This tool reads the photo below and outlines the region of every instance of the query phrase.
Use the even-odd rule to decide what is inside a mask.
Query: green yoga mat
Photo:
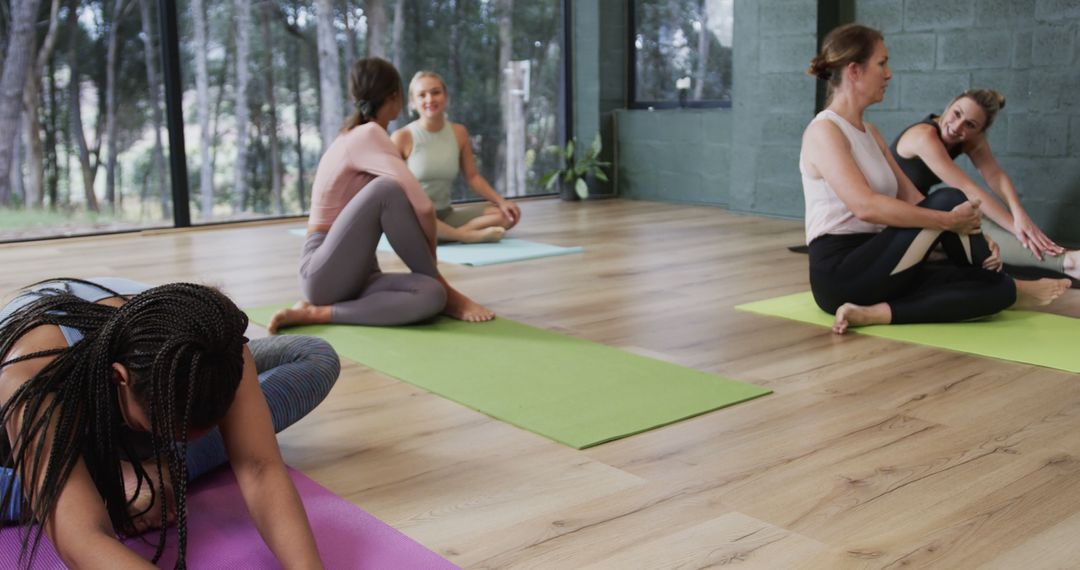
[[[634,354],[600,344],[546,331],[503,318],[485,323],[469,323],[443,318],[432,323],[401,327],[371,327],[340,325],[324,325],[289,328],[283,332],[318,336],[330,342],[340,355],[509,423],[580,450],[771,393],[766,389]],[[264,324],[279,306],[247,310],[253,322]]]
[[[956,323],[888,325],[878,325],[848,329],[862,334],[1056,369],[1080,374],[1080,351],[1076,345],[1080,335],[1080,319],[1032,311],[1006,311],[982,320]],[[735,309],[829,327],[835,319],[815,305],[810,292],[806,292],[740,305]]]

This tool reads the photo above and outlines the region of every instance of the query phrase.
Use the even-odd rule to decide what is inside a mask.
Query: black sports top
[[[940,137],[941,133],[940,128],[936,121],[937,115],[931,114],[924,119],[904,129],[896,138],[890,146],[890,151],[901,169],[923,195],[927,195],[932,187],[942,182],[940,178],[928,167],[920,157],[904,158],[897,152],[897,146],[900,139],[910,128],[923,124],[929,124],[933,126]],[[946,147],[950,158],[954,159],[962,153],[961,146],[958,144],[951,148]]]

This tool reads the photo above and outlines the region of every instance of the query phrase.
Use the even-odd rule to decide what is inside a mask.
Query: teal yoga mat
[[[483,266],[548,257],[579,253],[585,250],[581,247],[565,247],[507,237],[499,242],[474,244],[450,243],[437,245],[437,256],[439,261],[469,266]],[[394,252],[384,234],[378,245],[378,251]],[[291,234],[305,236],[306,229],[290,229]]]
[[[770,393],[766,389],[500,318],[486,323],[469,323],[443,318],[432,323],[402,327],[371,327],[340,325],[325,325],[290,328],[283,332],[316,335],[329,341],[340,355],[514,425],[575,448],[585,448],[662,426]],[[279,306],[247,310],[253,321],[264,325]]]
[[[1032,311],[1006,311],[985,319],[956,323],[881,325],[854,328],[849,330],[862,334],[1005,360],[1080,373],[1080,352],[1077,348],[1077,342],[1080,338],[1080,319]],[[833,316],[822,311],[814,302],[810,292],[796,294],[740,305],[735,309],[829,327],[833,324]]]

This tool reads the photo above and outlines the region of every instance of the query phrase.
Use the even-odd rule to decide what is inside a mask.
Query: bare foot
[[[316,306],[306,301],[300,300],[290,308],[278,310],[272,317],[267,327],[268,332],[272,335],[277,334],[280,328],[308,324],[324,324],[330,322],[330,306]]]
[[[891,307],[884,302],[869,306],[863,306],[850,303],[846,303],[836,310],[834,323],[832,329],[835,334],[844,334],[849,327],[863,326],[877,324],[889,324],[891,320]]]
[[[464,232],[463,231],[459,241],[466,243],[486,243],[497,242],[502,239],[506,232],[505,228],[498,226],[493,226],[486,228]]]
[[[1047,305],[1059,297],[1070,288],[1072,282],[1068,279],[1053,279],[1046,278],[1031,281],[1015,280],[1017,291],[1017,300],[1011,308],[1016,309],[1022,309],[1033,308]]]
[[[489,321],[495,318],[494,312],[478,304],[459,292],[450,287],[447,287],[447,303],[442,313],[452,318],[469,322],[480,322]]]

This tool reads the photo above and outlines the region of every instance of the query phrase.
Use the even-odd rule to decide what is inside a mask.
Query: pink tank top
[[[385,130],[375,122],[368,122],[341,134],[333,141],[320,160],[313,185],[309,221],[309,225],[331,225],[350,200],[365,186],[378,176],[389,176],[407,190],[423,193],[420,184],[408,168],[399,151]]]
[[[824,179],[809,177],[801,156],[799,165],[805,201],[806,244],[822,235],[833,234],[879,233],[885,226],[859,220],[841,200]],[[897,180],[886,158],[874,137],[869,131],[861,131],[833,111],[823,110],[812,121],[829,120],[838,126],[849,142],[854,159],[873,192],[896,198],[898,190]]]

